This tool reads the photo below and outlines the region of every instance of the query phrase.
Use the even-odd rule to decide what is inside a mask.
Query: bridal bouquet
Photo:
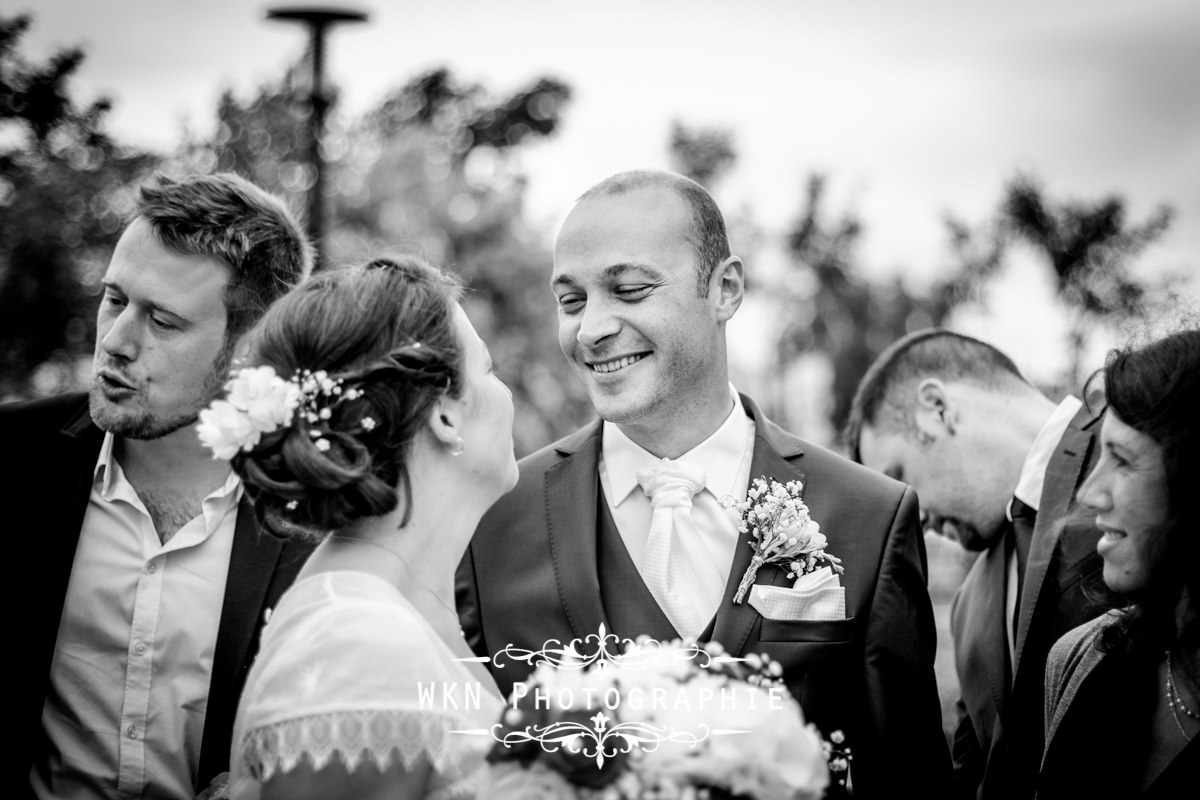
[[[492,727],[495,742],[489,754],[492,790],[480,796],[503,800],[620,800],[735,798],[746,800],[815,800],[823,796],[833,773],[846,772],[848,753],[823,740],[779,679],[779,665],[765,657],[728,658],[716,643],[700,646],[640,638],[621,655],[591,663],[542,662],[526,682],[516,685],[501,722]]]

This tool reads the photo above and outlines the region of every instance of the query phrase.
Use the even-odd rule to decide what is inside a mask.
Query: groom
[[[551,284],[558,306],[560,347],[586,386],[600,420],[522,460],[520,484],[485,516],[459,569],[459,611],[475,653],[492,656],[509,645],[532,650],[597,635],[601,627],[623,639],[645,634],[662,641],[683,636],[720,642],[733,656],[764,652],[777,661],[806,718],[826,735],[840,728],[853,755],[851,778],[855,796],[944,796],[951,770],[934,676],[935,627],[926,586],[926,555],[912,490],[779,429],[729,383],[725,327],[744,299],[743,264],[730,250],[721,213],[703,187],[672,172],[634,171],[611,176],[584,193],[568,216],[557,239]],[[748,482],[760,477],[780,482],[803,481],[803,499],[828,539],[827,552],[842,560],[845,612],[821,615],[770,608],[754,589],[741,604],[732,599],[753,552],[721,498],[746,499]],[[490,665],[502,691],[528,676],[529,666],[501,656]],[[759,568],[755,582],[787,598],[798,594],[779,565]],[[665,500],[655,490],[672,481],[696,491],[691,503]],[[658,474],[665,460],[678,461],[684,473]]]

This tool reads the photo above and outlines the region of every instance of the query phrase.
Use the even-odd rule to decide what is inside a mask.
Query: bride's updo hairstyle
[[[462,292],[460,281],[415,257],[403,256],[317,274],[272,305],[256,330],[254,363],[272,367],[281,378],[301,383],[307,375],[323,372],[329,390],[297,410],[291,423],[261,437],[256,447],[233,458],[233,467],[243,479],[261,525],[278,536],[320,538],[358,518],[383,515],[397,508],[399,486],[404,502],[403,525],[410,519],[412,498],[408,455],[433,405],[444,394],[461,396],[463,353],[453,321],[454,308]]]

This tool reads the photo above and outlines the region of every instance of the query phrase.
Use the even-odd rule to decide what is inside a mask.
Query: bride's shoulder
[[[430,658],[439,648],[429,626],[393,586],[377,577],[362,572],[330,572],[307,578],[292,587],[272,615],[263,634],[263,654],[287,650],[289,659],[301,664],[320,654],[330,657],[371,655],[395,667],[405,664],[428,664]]]

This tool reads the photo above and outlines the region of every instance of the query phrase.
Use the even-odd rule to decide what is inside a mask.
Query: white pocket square
[[[750,588],[749,603],[766,619],[781,621],[793,621],[806,620],[821,621],[846,619],[845,591],[835,573],[827,566],[799,577],[792,588],[767,585],[755,585]]]

